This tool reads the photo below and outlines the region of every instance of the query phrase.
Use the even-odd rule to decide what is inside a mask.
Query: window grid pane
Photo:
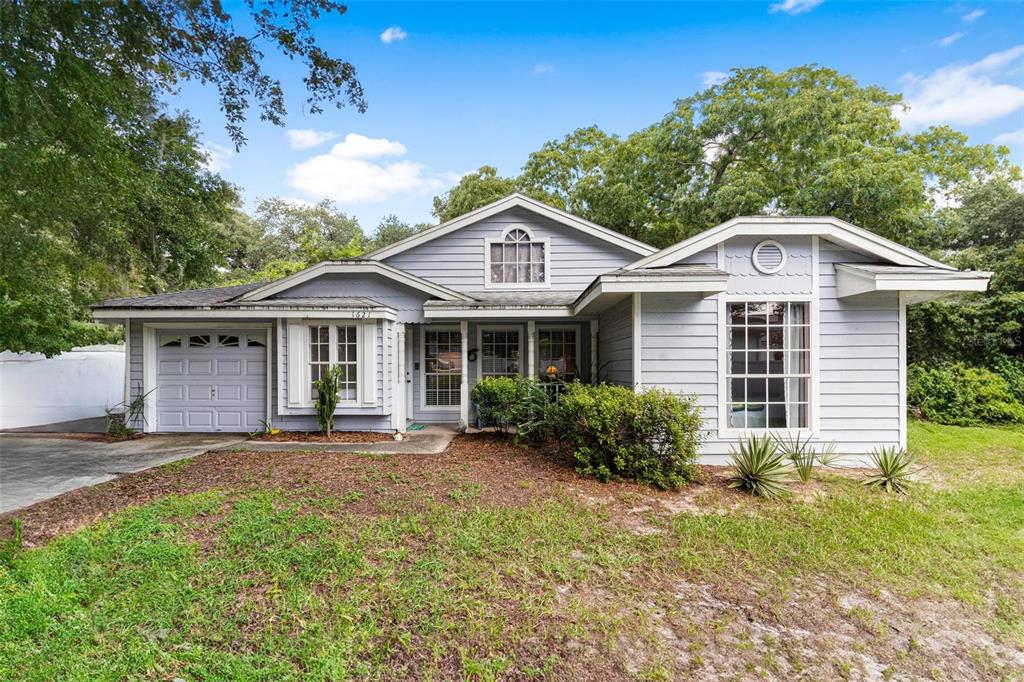
[[[550,380],[571,381],[576,379],[578,371],[576,353],[576,329],[538,329],[538,375],[543,380]],[[553,366],[558,372],[552,374],[547,371]]]
[[[461,351],[461,335],[460,331],[438,330],[424,330],[424,383],[425,405],[433,407],[458,407],[461,403],[462,360]]]
[[[481,335],[481,376],[515,376],[519,374],[520,343],[518,330],[482,330]]]
[[[329,326],[310,326],[309,331],[310,351],[309,355],[310,361],[311,399],[315,401],[318,396],[316,382],[322,377],[324,372],[330,363],[330,337]]]
[[[491,283],[542,283],[546,281],[545,255],[545,244],[541,242],[533,242],[525,231],[520,229],[513,229],[507,234],[502,242],[491,244],[489,249],[490,263],[490,270],[488,274]]]
[[[810,352],[809,303],[803,302],[748,301],[728,304],[726,324],[728,350],[727,383],[729,414],[728,427],[746,429],[786,429],[809,428]]]
[[[357,327],[353,325],[337,326],[337,363],[341,368],[341,374],[339,380],[339,398],[343,401],[355,401],[358,395],[357,391],[358,387],[357,340]]]

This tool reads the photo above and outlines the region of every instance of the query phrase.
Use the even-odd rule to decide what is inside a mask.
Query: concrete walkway
[[[233,448],[237,450],[267,451],[365,452],[383,454],[437,454],[444,451],[458,432],[453,427],[441,425],[431,425],[420,431],[409,431],[401,441],[382,441],[362,444],[356,443],[277,442],[259,441],[246,441]]]
[[[138,439],[109,443],[67,438],[58,435],[0,432],[0,513],[12,511],[81,487],[95,485],[112,479],[122,474],[135,472],[179,460],[196,456],[213,449],[224,449],[245,441],[245,435],[198,434],[150,435]]]

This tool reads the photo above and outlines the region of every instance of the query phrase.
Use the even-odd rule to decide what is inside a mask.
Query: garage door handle
[[[215,399],[216,397],[216,388],[215,386],[211,386],[211,399]]]

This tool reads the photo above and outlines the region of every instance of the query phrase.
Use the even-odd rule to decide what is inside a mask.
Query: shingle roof
[[[106,300],[93,306],[97,308],[171,308],[201,306],[210,306],[229,301],[262,285],[264,283],[252,283],[231,286],[197,289],[165,293],[147,296],[118,298]]]
[[[714,266],[695,264],[697,265],[677,265],[655,268],[641,268],[632,270],[622,269],[611,271],[601,276],[616,276],[640,277],[653,279],[664,278],[674,278],[690,276],[727,276],[728,273]]]
[[[453,302],[449,301],[425,301],[424,307],[439,307],[444,308],[453,307],[462,309],[513,306],[546,307],[563,307],[571,304],[577,296],[577,292],[571,291],[500,291],[467,292],[474,300]]]
[[[885,264],[843,263],[842,267],[874,274],[898,274],[920,275],[959,278],[974,276],[981,278],[992,274],[986,272],[953,270],[927,266],[905,266]]]

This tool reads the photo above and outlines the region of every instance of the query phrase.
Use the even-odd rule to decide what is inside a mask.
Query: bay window
[[[727,302],[726,326],[727,342],[727,406],[729,427],[749,430],[810,428],[810,337],[809,302],[762,301]]]

